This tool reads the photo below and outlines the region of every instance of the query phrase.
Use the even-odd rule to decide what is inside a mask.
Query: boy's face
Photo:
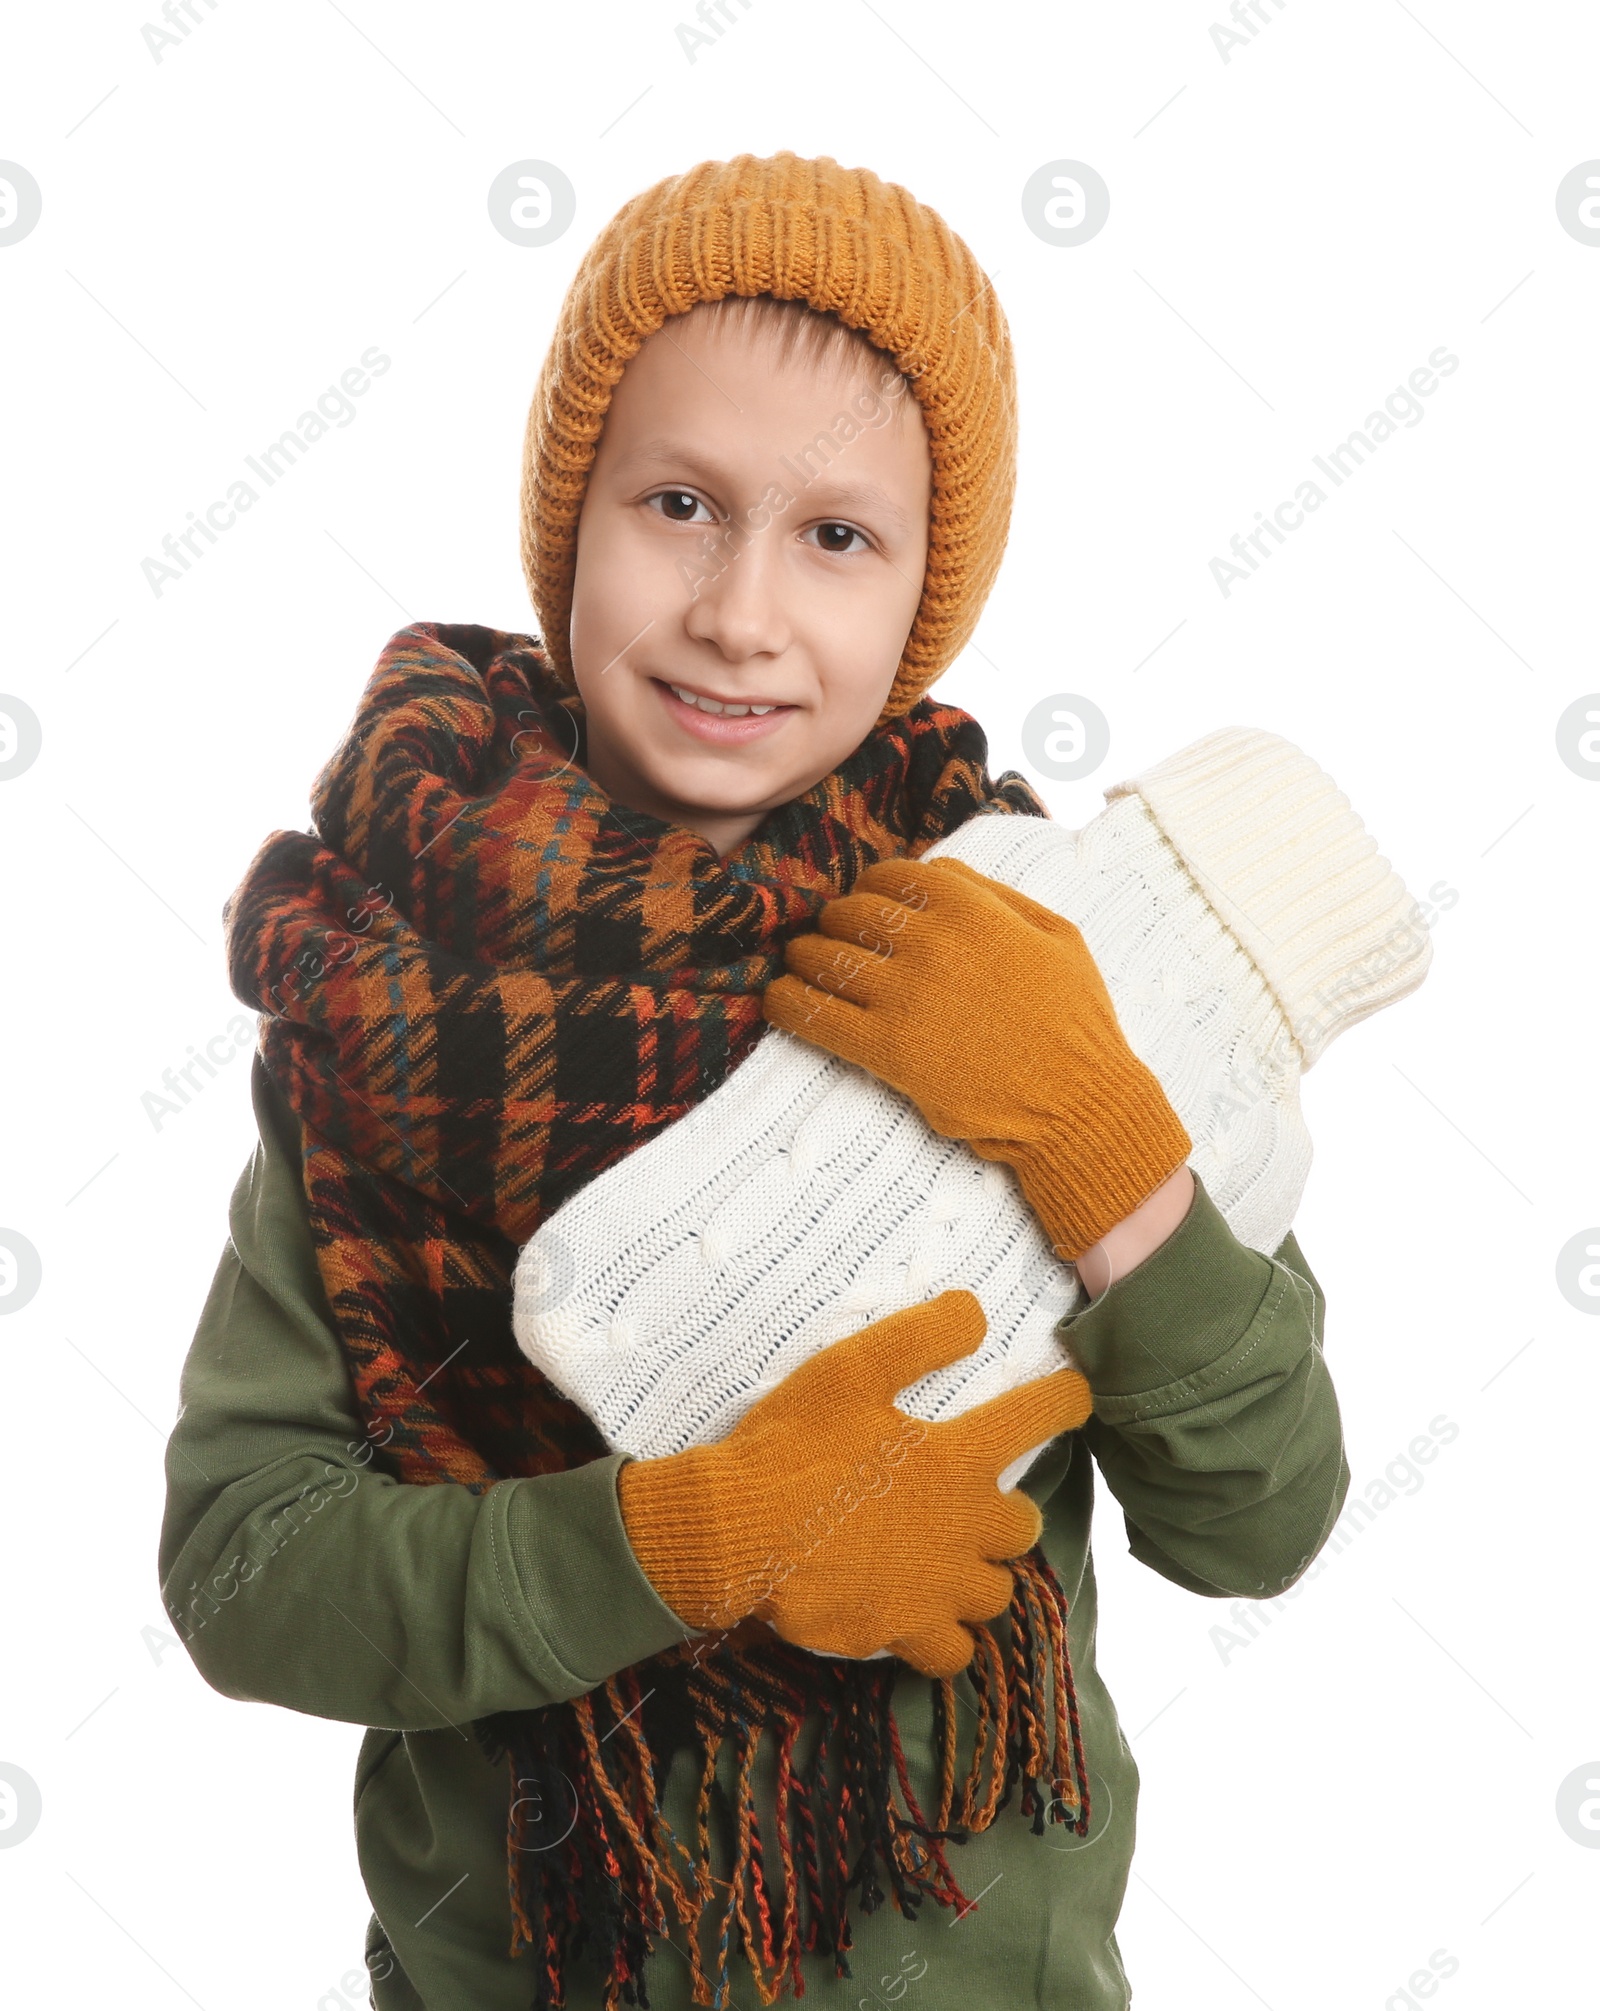
[[[703,306],[667,322],[628,363],[611,401],[579,520],[569,647],[588,722],[587,773],[616,801],[701,833],[726,856],[775,808],[824,778],[863,741],[881,712],[922,594],[933,464],[920,409],[893,365],[779,362],[770,331],[743,338]],[[763,715],[714,716],[674,696],[673,686],[731,705],[774,707]]]

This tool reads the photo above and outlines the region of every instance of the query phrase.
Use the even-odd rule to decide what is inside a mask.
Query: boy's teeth
[[[775,709],[772,705],[725,705],[706,698],[701,698],[681,687],[671,686],[675,694],[683,701],[713,714],[740,717],[750,714],[764,715]]]

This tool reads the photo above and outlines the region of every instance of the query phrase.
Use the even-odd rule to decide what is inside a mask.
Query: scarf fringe
[[[930,1820],[915,1794],[891,1703],[895,1663],[797,1659],[784,1645],[704,1644],[644,1666],[658,1687],[642,1693],[638,1668],[623,1671],[583,1697],[542,1711],[497,1714],[475,1726],[484,1753],[512,1775],[506,1855],[514,1956],[534,1954],[532,2011],[564,2011],[569,1964],[586,1956],[600,1969],[605,2007],[648,2006],[647,1965],[660,1940],[671,1939],[690,1964],[693,2003],[727,2011],[735,1966],[747,1966],[760,2004],[804,1995],[801,1955],[822,1954],[848,1979],[852,1901],[868,1916],[887,1901],[910,1921],[927,1900],[962,1914],[970,1908],[946,1853],[989,1827],[1015,1794],[1036,1836],[1051,1821],[1086,1836],[1092,1811],[1068,1641],[1068,1602],[1056,1573],[1038,1548],[1014,1563],[1006,1648],[982,1625],[968,1675],[976,1702],[969,1765],[959,1768],[958,1696],[952,1680],[933,1681],[934,1744],[939,1757],[938,1801]],[[693,1838],[686,1845],[666,1820],[658,1787],[674,1714],[703,1756]],[[765,1842],[753,1775],[764,1739],[775,1742],[776,1785]],[[713,1811],[731,1836],[731,1859],[712,1845]],[[724,1744],[731,1748],[732,1802],[717,1774]],[[817,1727],[809,1759],[795,1758],[804,1729]]]

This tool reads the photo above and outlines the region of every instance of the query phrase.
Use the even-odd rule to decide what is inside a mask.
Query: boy
[[[788,155],[703,164],[626,204],[575,276],[528,422],[523,553],[543,640],[421,623],[394,638],[313,798],[318,831],[269,839],[228,910],[234,988],[265,1015],[251,1089],[263,1136],[233,1198],[229,1243],[185,1368],[160,1559],[166,1604],[215,1688],[369,1726],[355,1792],[376,2007],[742,2003],[804,1992],[824,2004],[1127,2006],[1115,1930],[1132,1848],[1138,1774],[1094,1665],[1091,1452],[1124,1510],[1132,1553],[1203,1597],[1274,1596],[1313,1561],[1348,1489],[1337,1407],[1321,1354],[1322,1297],[1291,1234],[1270,1260],[1239,1244],[1185,1163],[1190,1142],[1156,1081],[1125,1046],[1086,952],[917,853],[972,814],[1045,814],[1020,777],[989,778],[977,722],[924,694],[969,635],[1001,556],[1014,479],[1014,388],[1006,324],[969,251],[935,214],[865,171]],[[877,1067],[945,1130],[1007,1165],[1092,1299],[1068,1324],[1079,1363],[899,1444],[893,1395],[982,1335],[972,1294],[951,1290],[839,1342],[765,1396],[726,1441],[664,1460],[625,1461],[525,1366],[509,1339],[509,1269],[517,1244],[576,1187],[697,1103],[773,1022]],[[943,945],[943,959],[845,959],[817,920],[888,861],[873,909]],[[892,1473],[815,1542],[796,1537],[809,1504],[835,1500],[878,1450]],[[1020,1493],[1000,1494],[998,1473],[1046,1441]],[[980,914],[995,959],[962,958]],[[1067,1723],[1088,1781],[1061,1765]]]

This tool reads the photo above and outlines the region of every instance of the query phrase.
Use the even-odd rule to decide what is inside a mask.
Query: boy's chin
[[[728,817],[764,815],[808,791],[838,764],[819,755],[809,762],[760,760],[753,750],[730,750],[714,758],[674,763],[650,778],[662,795],[689,811]]]
[[[803,792],[812,785],[807,771],[792,781],[782,769],[739,777],[716,777],[686,769],[662,777],[657,785],[665,797],[688,810],[728,816],[761,814]]]

